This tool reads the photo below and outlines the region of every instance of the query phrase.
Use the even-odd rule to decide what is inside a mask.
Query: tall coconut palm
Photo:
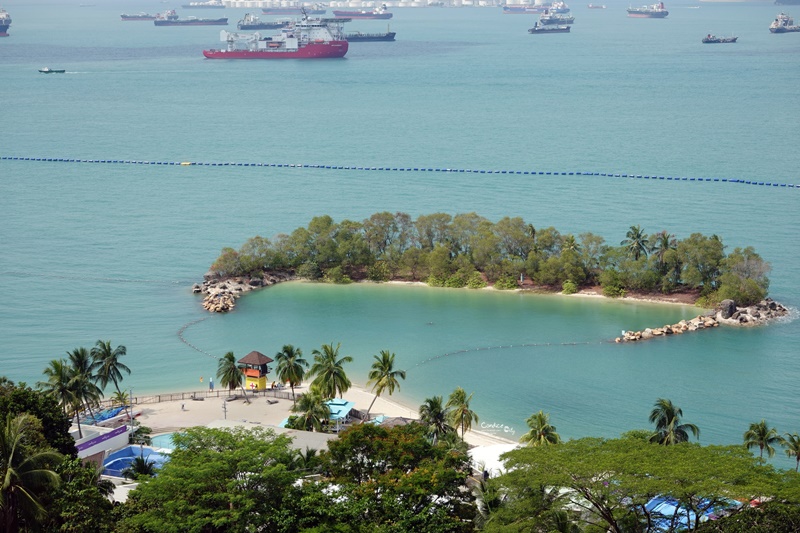
[[[479,419],[477,414],[471,410],[469,405],[472,398],[473,394],[467,395],[463,388],[457,387],[450,395],[447,402],[446,407],[450,409],[449,420],[454,427],[460,427],[462,442],[464,438],[465,431],[471,429],[473,422],[477,423]]]
[[[132,370],[119,360],[127,353],[126,347],[122,345],[112,349],[110,341],[98,340],[95,345],[91,350],[91,354],[93,361],[92,368],[102,391],[108,386],[109,381],[113,383],[117,392],[121,392],[119,384],[123,379],[123,372],[130,374]],[[127,405],[126,404],[125,409],[129,420],[133,419]]]
[[[300,348],[294,348],[291,344],[283,345],[282,350],[275,355],[278,362],[276,373],[281,382],[289,382],[293,398],[293,404],[296,405],[296,401],[294,387],[301,383],[305,374],[305,370],[309,365],[307,361],[302,358],[302,352]]]
[[[379,355],[373,356],[375,360],[372,365],[368,377],[367,385],[372,385],[372,389],[375,395],[367,411],[367,419],[369,419],[369,413],[377,398],[386,390],[390,396],[394,392],[395,388],[400,389],[398,378],[402,379],[406,379],[406,372],[402,370],[394,370],[394,366],[395,354],[383,349]]]
[[[44,369],[43,373],[47,380],[38,382],[37,387],[47,394],[55,398],[66,416],[74,403],[74,397],[70,387],[70,383],[72,376],[71,368],[64,359],[55,359],[50,361],[49,365]]]
[[[800,465],[800,436],[796,433],[792,434],[786,433],[786,438],[782,438],[781,445],[785,448],[785,452],[787,456],[796,460],[796,472],[799,471]]]
[[[666,445],[670,445],[689,441],[689,431],[698,439],[701,432],[696,425],[689,423],[681,423],[682,410],[676,406],[668,399],[659,398],[655,403],[648,420],[656,425],[656,430],[650,437],[650,442]]]
[[[244,377],[241,369],[238,365],[233,351],[228,351],[218,362],[217,377],[222,387],[227,387],[230,395],[230,391],[240,387],[244,395],[245,401],[249,403],[246,392],[244,388]]]
[[[549,415],[540,410],[529,417],[526,422],[531,430],[521,437],[520,441],[525,442],[532,446],[543,446],[561,443],[561,438],[556,431],[556,427],[549,423]]]
[[[94,418],[93,407],[97,406],[103,394],[99,387],[95,384],[96,378],[92,372],[92,359],[88,350],[84,347],[76,348],[72,351],[67,353],[72,369],[72,387],[77,401],[83,405]]]
[[[664,275],[665,272],[665,264],[666,254],[671,250],[675,250],[677,247],[675,236],[663,230],[655,234],[653,243],[652,244],[652,251],[658,261],[659,267]]]
[[[63,359],[51,360],[50,364],[44,369],[43,373],[48,380],[36,384],[44,393],[53,397],[61,405],[63,412],[71,418],[74,414],[77,422],[79,437],[82,438],[82,430],[80,422],[80,408],[82,400],[80,397],[80,393],[76,392],[76,382],[74,379],[74,369]]]
[[[444,406],[442,396],[434,396],[425,400],[419,409],[420,421],[428,430],[428,435],[434,445],[449,433],[453,433],[454,429],[449,422],[449,410]]]
[[[647,256],[650,244],[648,239],[641,227],[638,225],[632,226],[626,234],[626,239],[620,242],[621,245],[626,247],[629,255],[633,260],[637,260],[642,256]]]
[[[307,431],[322,431],[323,426],[323,422],[330,418],[330,409],[323,397],[317,388],[313,387],[305,394],[301,395],[297,402],[291,409],[292,412],[297,413],[301,428]]]
[[[142,454],[138,457],[134,457],[130,465],[122,471],[123,476],[128,479],[134,479],[149,478],[154,476],[157,470],[155,462],[147,459]]]
[[[0,429],[0,528],[9,533],[16,533],[19,529],[20,520],[35,521],[44,517],[47,512],[37,496],[58,485],[60,478],[51,468],[62,459],[61,455],[53,451],[36,451],[27,446],[28,434],[35,425],[35,420],[31,415],[23,414],[15,417],[7,413]]]
[[[347,377],[343,367],[344,363],[352,362],[353,358],[349,356],[339,357],[340,342],[334,349],[332,344],[321,345],[321,350],[313,349],[314,362],[309,371],[309,376],[315,376],[312,385],[318,387],[322,395],[323,399],[329,399],[345,393],[351,387],[351,382]]]
[[[775,428],[769,428],[766,421],[763,419],[757,423],[751,423],[748,430],[743,434],[744,444],[748,450],[754,447],[758,447],[760,451],[760,458],[762,461],[765,449],[769,457],[773,457],[775,453],[774,445],[782,443],[782,439]]]

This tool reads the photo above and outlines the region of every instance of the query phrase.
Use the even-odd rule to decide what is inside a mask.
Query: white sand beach
[[[223,420],[240,422],[244,424],[259,424],[266,427],[278,425],[291,414],[292,400],[277,399],[277,403],[268,403],[268,399],[274,402],[272,397],[257,396],[248,404],[241,398],[242,390],[232,392],[239,395],[239,399],[227,402],[224,393],[219,397],[207,397],[200,401],[193,400],[173,401],[139,405],[136,410],[141,410],[141,415],[136,419],[143,425],[151,428],[154,435],[183,428],[208,425]],[[418,412],[384,397],[379,397],[370,412],[371,416],[401,417],[418,419]],[[465,435],[465,439],[471,446],[486,446],[500,444],[511,444],[517,442],[484,432],[472,430]],[[354,402],[357,409],[366,410],[374,398],[373,393],[354,386],[349,389],[344,398]],[[296,393],[306,392],[305,386],[295,387]]]

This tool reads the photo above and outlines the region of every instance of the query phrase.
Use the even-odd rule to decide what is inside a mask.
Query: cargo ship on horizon
[[[242,19],[237,24],[237,29],[246,31],[279,29],[289,27],[293,21],[289,19],[278,20],[274,21],[261,21],[257,16],[247,12]]]
[[[660,3],[647,6],[637,7],[630,7],[627,9],[628,17],[637,18],[663,18],[667,17],[669,13],[666,9],[663,2],[658,2]]]
[[[7,31],[13,21],[8,13],[5,9],[0,8],[0,37],[4,37],[8,36]]]
[[[570,12],[570,8],[562,1],[557,1],[550,3],[520,4],[507,4],[502,7],[503,14],[542,14],[546,12],[553,13],[557,13],[561,14]]]
[[[310,18],[304,16],[291,27],[282,29],[277,35],[262,38],[260,33],[247,34],[231,33],[224,30],[220,31],[220,40],[228,45],[224,49],[203,50],[203,55],[209,59],[300,59],[323,58],[343,58],[348,49],[348,41],[343,37],[341,19]]]
[[[292,7],[284,7],[262,8],[262,14],[269,15],[294,15],[299,16],[304,14],[307,15],[322,15],[326,14],[326,7],[321,4],[315,4],[311,7],[304,7],[300,6]]]
[[[366,10],[347,11],[343,10],[334,10],[333,13],[336,17],[345,17],[353,19],[379,19],[384,20],[392,18],[393,14],[389,12],[386,4],[384,3],[379,7],[370,10],[364,9]]]
[[[154,20],[154,26],[198,26],[221,25],[228,25],[228,18],[208,19],[192,17],[189,17],[185,19],[160,19]]]
[[[192,2],[185,4],[180,7],[184,8],[202,8],[221,9],[227,7],[219,0],[211,0],[207,1],[197,2]]]
[[[177,13],[173,10],[168,10],[163,13],[159,13],[154,15],[148,13],[128,14],[121,14],[121,21],[151,21],[163,19],[166,20],[174,20],[178,19]]]

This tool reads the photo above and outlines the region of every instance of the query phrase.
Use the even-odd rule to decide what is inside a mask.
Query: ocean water
[[[719,234],[728,247],[752,245],[773,265],[771,296],[795,308],[800,307],[798,252],[799,189],[723,182],[628,179],[619,177],[508,173],[517,171],[622,173],[678,177],[712,177],[784,184],[799,183],[796,145],[800,128],[800,34],[771,35],[766,28],[780,9],[770,3],[670,3],[667,20],[629,19],[619,1],[600,11],[573,4],[576,22],[570,35],[528,35],[533,16],[501,14],[499,8],[397,9],[389,27],[398,34],[395,43],[354,43],[343,61],[211,61],[202,59],[203,48],[219,47],[218,27],[158,28],[147,22],[121,22],[118,14],[178,7],[155,2],[99,2],[88,8],[72,2],[6,0],[13,21],[8,38],[0,39],[0,156],[96,159],[304,164],[362,167],[450,168],[493,172],[420,172],[249,166],[166,166],[0,160],[0,338],[0,375],[34,384],[49,361],[102,338],[127,346],[132,375],[123,382],[137,393],[196,389],[199,376],[214,375],[217,357],[230,350],[241,356],[254,349],[270,355],[289,342],[308,354],[323,343],[341,343],[341,353],[353,356],[350,377],[363,386],[374,353],[389,348],[409,374],[395,398],[411,406],[461,385],[469,392],[485,429],[518,439],[530,414],[543,408],[563,437],[610,436],[646,426],[655,398],[670,397],[702,431],[701,443],[738,443],[750,423],[765,418],[782,433],[800,431],[799,323],[795,318],[755,330],[727,328],[624,347],[608,342],[622,330],[660,325],[696,314],[694,308],[601,300],[401,286],[285,284],[244,297],[233,314],[210,317],[190,290],[225,245],[237,247],[249,237],[289,232],[319,214],[358,221],[377,211],[477,213],[493,220],[518,215],[538,227],[554,226],[564,233],[594,232],[615,245],[635,223],[651,233],[666,230],[683,238],[694,232]],[[740,36],[734,45],[701,45],[706,33]],[[385,21],[353,21],[349,30],[383,31]],[[68,69],[65,75],[39,75],[42,66]],[[233,27],[247,9],[225,9]],[[219,11],[187,13],[181,15],[221,16]]]

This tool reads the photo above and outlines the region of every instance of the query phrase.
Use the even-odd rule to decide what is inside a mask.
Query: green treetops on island
[[[225,247],[210,268],[219,277],[259,276],[269,272],[291,272],[301,278],[339,283],[366,279],[378,282],[392,280],[422,280],[433,286],[481,288],[489,283],[500,289],[516,289],[526,277],[539,287],[572,292],[581,287],[601,285],[606,296],[622,296],[628,291],[651,293],[696,292],[702,299],[701,304],[711,305],[723,299],[733,299],[740,307],[758,302],[768,294],[770,266],[751,247],[737,248],[726,254],[722,238],[694,233],[681,240],[665,230],[650,235],[638,225],[632,225],[618,246],[608,244],[603,237],[591,233],[563,234],[553,227],[536,228],[519,217],[504,217],[495,223],[474,213],[421,215],[414,220],[406,213],[381,212],[361,221],[345,220],[337,223],[328,215],[314,217],[305,228],[297,228],[289,234],[278,234],[272,240],[259,236],[250,239],[238,250]]]

